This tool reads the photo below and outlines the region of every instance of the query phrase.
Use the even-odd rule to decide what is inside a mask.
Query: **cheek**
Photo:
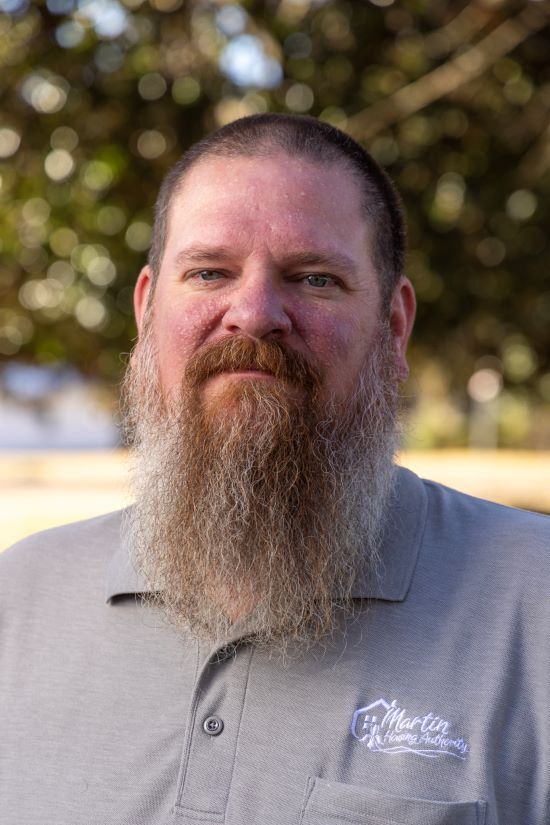
[[[183,306],[166,302],[164,306],[158,308],[154,318],[154,326],[162,384],[165,389],[180,383],[186,365],[190,357],[204,342],[208,337],[215,323],[213,308],[205,305],[194,304]]]
[[[320,317],[311,316],[304,325],[304,335],[311,350],[323,364],[327,368],[337,370],[345,369],[350,361],[355,361],[359,354],[365,350],[368,345],[369,338],[368,331],[359,319],[335,313],[331,315],[324,314]]]
[[[363,316],[336,314],[324,316],[322,323],[313,323],[311,317],[307,332],[308,348],[319,364],[325,380],[325,388],[328,393],[334,393],[339,397],[346,398],[355,386],[358,374],[363,367],[375,333],[374,324],[369,323]]]

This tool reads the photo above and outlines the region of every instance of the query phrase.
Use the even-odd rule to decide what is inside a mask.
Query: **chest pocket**
[[[484,825],[486,804],[480,801],[452,803],[390,796],[358,786],[326,781],[312,776],[309,780],[299,825]]]

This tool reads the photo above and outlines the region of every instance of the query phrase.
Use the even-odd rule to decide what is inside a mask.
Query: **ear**
[[[152,285],[152,273],[150,268],[147,264],[141,271],[138,277],[134,291],[134,307],[137,326],[139,335],[141,335],[144,324],[144,320],[149,303]]]
[[[390,309],[390,324],[397,364],[401,380],[405,381],[409,374],[409,368],[406,357],[406,353],[409,339],[413,327],[416,311],[416,301],[414,289],[409,279],[403,276],[399,281],[392,297]]]

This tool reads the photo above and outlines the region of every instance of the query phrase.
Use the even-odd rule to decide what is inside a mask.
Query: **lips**
[[[264,376],[269,377],[276,378],[273,372],[263,369],[256,366],[249,366],[247,367],[238,368],[231,370],[224,370],[221,374],[245,375],[260,376]]]

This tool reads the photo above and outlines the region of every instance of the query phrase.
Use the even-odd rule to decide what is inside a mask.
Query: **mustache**
[[[255,340],[242,336],[230,336],[206,344],[191,357],[185,371],[185,379],[191,387],[195,388],[211,377],[224,372],[236,372],[250,370],[256,370],[268,373],[280,380],[301,387],[307,391],[317,390],[321,384],[320,370],[300,353],[279,341]]]

